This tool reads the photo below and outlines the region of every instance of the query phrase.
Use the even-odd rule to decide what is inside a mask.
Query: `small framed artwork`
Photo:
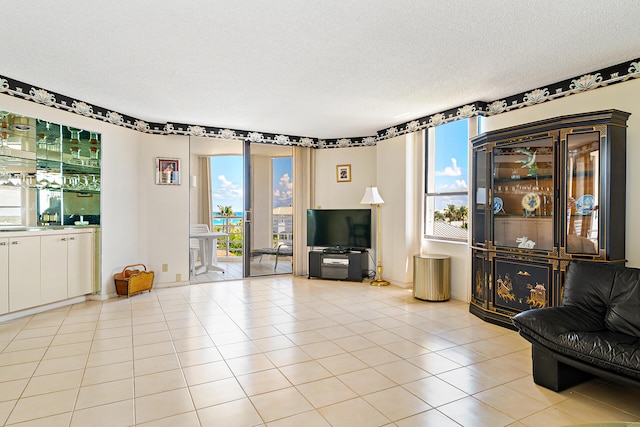
[[[180,185],[180,159],[172,158],[158,157],[156,160],[156,184],[165,185]]]
[[[336,181],[339,182],[351,182],[352,178],[351,177],[351,166],[350,164],[347,164],[343,165],[337,165],[336,168]]]

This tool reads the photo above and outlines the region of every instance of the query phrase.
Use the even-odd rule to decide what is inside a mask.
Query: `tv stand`
[[[309,254],[309,272],[308,279],[315,277],[325,279],[343,280],[360,282],[364,278],[368,276],[368,251],[357,252],[337,253],[332,253],[321,251],[311,251]]]

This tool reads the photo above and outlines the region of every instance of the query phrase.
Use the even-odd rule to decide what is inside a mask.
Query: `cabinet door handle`
[[[5,242],[0,242],[0,246],[5,246],[8,244]]]
[[[75,237],[70,237],[69,240],[75,240]]]
[[[19,241],[12,241],[11,243],[12,245],[16,245],[19,244]]]
[[[68,239],[66,238],[61,238],[61,241],[65,241]]]

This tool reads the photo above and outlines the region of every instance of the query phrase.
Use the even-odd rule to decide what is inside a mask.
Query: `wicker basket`
[[[129,296],[146,291],[150,292],[153,284],[154,275],[154,271],[147,271],[145,264],[133,264],[125,267],[121,273],[116,273],[114,276],[116,291],[119,296],[124,295]],[[142,267],[142,270],[138,268],[136,267]]]

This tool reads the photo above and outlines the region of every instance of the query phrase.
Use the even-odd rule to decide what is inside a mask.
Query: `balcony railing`
[[[223,232],[229,235],[217,239],[218,256],[235,257],[243,256],[243,238],[244,226],[242,216],[229,216],[213,215],[213,231]],[[280,244],[284,244],[291,245],[293,241],[293,236],[291,232],[283,232],[279,233],[273,230],[273,238],[272,247],[276,247]]]
[[[243,225],[242,216],[229,216],[213,215],[213,231],[223,232],[228,234],[228,236],[219,238],[217,240],[217,247],[219,256],[235,257],[236,256],[243,256]],[[221,249],[225,253],[220,253]]]

